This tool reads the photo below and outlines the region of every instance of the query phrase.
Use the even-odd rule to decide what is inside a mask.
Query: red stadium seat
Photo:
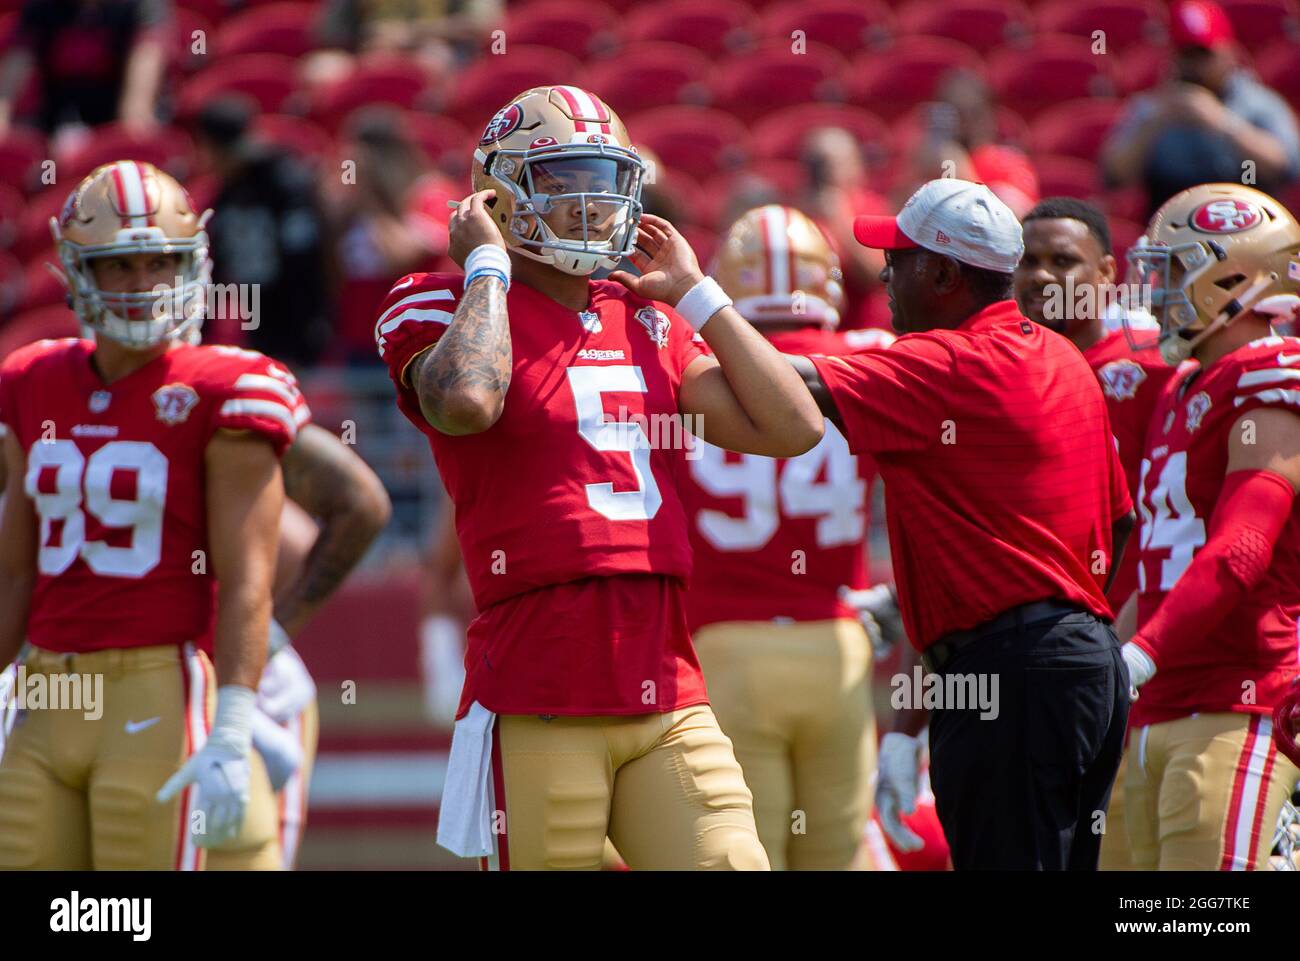
[[[258,138],[286,149],[312,162],[319,162],[329,151],[333,143],[330,134],[314,122],[297,116],[282,114],[259,114],[252,122],[252,132]]]
[[[708,57],[692,48],[670,43],[646,42],[626,48],[615,58],[594,63],[585,74],[583,83],[586,88],[596,93],[627,122],[629,117],[642,111],[676,103],[702,102],[708,95],[702,81],[713,67]]]
[[[510,11],[504,28],[509,43],[546,47],[580,58],[614,49],[618,42],[616,16],[608,8],[586,0],[543,0],[518,6]]]
[[[212,22],[200,13],[183,7],[177,7],[173,13],[173,39],[172,49],[173,65],[186,73],[196,71],[209,63],[208,54],[213,52],[213,27]],[[202,52],[196,51],[195,45],[198,38],[203,40]]]
[[[710,82],[714,107],[728,111],[746,122],[753,122],[783,107],[831,99],[836,92],[835,79],[844,70],[844,62],[840,54],[832,48],[809,42],[804,53],[792,52],[788,43],[774,42],[749,52],[735,55],[719,65]]]
[[[209,20],[215,23],[222,19],[231,15],[238,5],[227,0],[177,0],[176,6],[199,13]]]
[[[754,17],[752,11],[738,0],[670,0],[666,3],[640,7],[629,19],[625,31],[625,40],[631,45],[650,40],[675,42],[695,48],[710,56],[718,56],[746,44],[751,36],[748,27]]]
[[[362,57],[352,71],[314,93],[310,116],[328,130],[337,134],[347,116],[359,108],[372,104],[389,104],[409,109],[421,106],[431,106],[437,79],[421,66],[405,58],[387,54],[376,54]]]
[[[471,131],[482,131],[494,114],[519,94],[535,86],[566,83],[580,74],[579,60],[563,53],[545,48],[511,45],[505,55],[484,57],[468,66],[459,76],[444,112]]]
[[[221,23],[209,52],[221,57],[253,53],[270,53],[296,57],[306,54],[317,46],[314,29],[317,5],[313,3],[293,2],[279,2],[250,8],[231,15]]]
[[[212,207],[218,195],[221,185],[220,177],[214,172],[208,171],[187,179],[184,184],[190,194],[196,209],[202,211]]]
[[[1021,38],[1026,34],[1029,14],[1023,3],[1018,0],[946,0],[939,2],[932,0],[912,0],[898,12],[899,29],[906,34],[936,36],[963,42],[977,49],[991,49],[1003,43]]]
[[[1143,187],[1135,185],[1130,187],[1115,189],[1106,192],[1102,198],[1102,205],[1110,216],[1144,223],[1147,219],[1149,199]]]
[[[1238,42],[1249,49],[1254,49],[1282,38],[1300,43],[1300,17],[1295,0],[1219,0],[1231,21]]]
[[[1113,95],[1116,87],[1108,59],[1091,53],[1089,42],[1076,37],[1050,35],[1039,37],[1029,49],[1001,49],[989,58],[989,80],[1000,101],[1030,119],[1045,109],[1068,99]]]
[[[1300,46],[1293,41],[1281,40],[1266,49],[1256,57],[1256,67],[1262,81],[1288,100],[1294,110],[1300,113]]]
[[[653,150],[667,170],[673,173],[703,179],[720,171],[738,167],[747,157],[747,131],[741,122],[729,114],[707,108],[687,106],[669,106],[646,112],[638,118],[635,139]]]
[[[1167,9],[1156,0],[1049,0],[1035,11],[1036,26],[1042,32],[1074,35],[1092,41],[1094,31],[1103,30],[1107,53],[1128,49],[1138,45],[1147,46],[1163,42],[1166,37]]]
[[[12,126],[0,143],[0,181],[14,185],[28,192],[39,187],[40,162],[48,156],[45,138],[39,131],[26,127]]]
[[[76,186],[74,182],[51,186],[29,198],[21,218],[18,235],[10,251],[24,263],[41,254],[54,259],[53,240],[49,224],[50,218],[58,216],[69,193]]]
[[[1116,100],[1082,99],[1064,102],[1043,112],[1034,122],[1030,140],[1033,150],[1037,152],[1071,156],[1090,161],[1095,161],[1108,132],[1122,113],[1123,105]]]
[[[1096,165],[1075,157],[1048,155],[1038,155],[1033,158],[1038,175],[1041,196],[1065,196],[1083,199],[1096,200],[1101,192],[1098,171]]]
[[[876,0],[784,0],[779,4],[763,11],[760,30],[765,39],[790,44],[796,31],[802,31],[804,40],[833,48],[846,55],[854,55],[867,48],[878,46],[895,33],[894,15],[886,5]]]
[[[954,68],[963,68],[982,73],[982,63],[977,53],[966,45],[949,39],[933,37],[903,37],[885,51],[864,53],[855,58],[842,76],[842,83],[849,101],[878,113],[884,119],[891,120],[904,114],[918,103],[931,99],[940,80]]]
[[[467,170],[476,136],[472,136],[465,128],[449,118],[440,115],[414,111],[407,111],[402,116],[402,133],[423,151],[432,163],[445,169]]]
[[[150,134],[141,137],[130,133],[116,123],[95,128],[92,138],[82,146],[63,155],[56,155],[56,161],[62,178],[75,182],[102,164],[124,159],[145,161],[182,179],[188,174],[193,165],[194,147],[189,135],[179,128],[161,128]]]
[[[844,105],[812,104],[785,108],[763,119],[753,130],[752,141],[755,156],[761,159],[776,159],[795,160],[800,159],[807,137],[814,130],[825,127],[839,127],[851,133],[863,148],[864,154],[871,161],[882,161],[888,152],[889,129],[879,117],[864,109]]]
[[[1144,232],[1145,228],[1141,223],[1121,217],[1111,215],[1107,217],[1111,235],[1112,252],[1117,262],[1117,278],[1122,281],[1126,274],[1126,263],[1125,256],[1128,249],[1134,245]]]
[[[21,303],[21,309],[28,310],[57,304],[62,306],[66,301],[66,288],[61,280],[53,274],[47,264],[57,263],[57,256],[52,247],[48,254],[35,257],[23,267],[23,287]]]
[[[81,331],[76,315],[64,305],[59,304],[22,312],[15,316],[0,329],[0,357],[4,357],[27,344],[46,338],[78,337]]]
[[[275,54],[247,54],[235,57],[223,58],[184,83],[178,95],[178,111],[182,117],[193,117],[210,101],[229,94],[242,94],[253,99],[263,112],[280,112],[295,92],[297,63],[293,58]]]
[[[1118,63],[1117,79],[1121,93],[1130,94],[1149,89],[1159,84],[1170,74],[1170,57],[1167,52],[1137,45],[1123,53]]]

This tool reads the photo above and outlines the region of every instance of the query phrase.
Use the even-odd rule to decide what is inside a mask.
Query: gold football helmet
[[[1300,225],[1279,201],[1253,188],[1233,183],[1213,183],[1190,188],[1169,199],[1154,215],[1144,236],[1128,251],[1129,281],[1142,284],[1144,292],[1149,291],[1153,315],[1160,321],[1159,348],[1167,364],[1176,365],[1189,357],[1196,346],[1245,312],[1256,311],[1278,322],[1290,319],[1300,305]],[[1130,329],[1130,340],[1138,341],[1143,332]]]
[[[745,319],[757,325],[766,322],[803,322],[833,329],[838,325],[843,301],[842,275],[839,261],[822,231],[812,219],[797,209],[774,204],[750,209],[731,226],[721,242],[712,273]]]
[[[574,275],[587,275],[600,268],[612,268],[634,248],[641,209],[641,188],[646,166],[636,152],[619,117],[595,95],[575,86],[535,87],[517,96],[490,119],[474,154],[472,181],[474,190],[495,189],[496,197],[489,209],[510,249]]]
[[[67,199],[59,217],[50,221],[71,305],[85,328],[134,349],[147,349],[169,339],[185,337],[201,325],[211,273],[208,238],[204,228],[212,212],[197,213],[186,189],[169,175],[142,161],[120,161],[100,166],[85,177]],[[98,257],[131,255],[144,253],[179,254],[177,283],[162,289],[124,293],[104,291],[97,284],[91,262]]]

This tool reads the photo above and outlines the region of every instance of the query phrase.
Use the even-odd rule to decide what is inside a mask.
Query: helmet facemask
[[[587,275],[600,268],[612,269],[635,248],[636,230],[642,211],[640,197],[646,164],[631,150],[602,143],[549,146],[526,150],[500,149],[484,157],[484,172],[500,189],[507,191],[513,208],[507,225],[513,250],[572,275]]]
[[[72,305],[83,325],[99,336],[106,337],[132,350],[148,350],[167,340],[182,339],[191,343],[203,321],[212,268],[208,250],[208,238],[203,228],[211,212],[201,217],[197,234],[186,238],[168,238],[159,227],[124,228],[114,242],[82,246],[62,236],[57,220],[51,222]],[[178,254],[177,283],[140,292],[112,292],[101,289],[95,277],[93,262],[98,258],[142,254]]]

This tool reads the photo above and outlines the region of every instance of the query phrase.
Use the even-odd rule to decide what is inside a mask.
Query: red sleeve
[[[922,333],[901,338],[886,350],[873,349],[838,357],[814,356],[810,358],[827,387],[843,421],[851,450],[857,455],[924,450],[941,440],[945,422],[953,413],[943,389],[954,381],[955,359],[950,349],[939,339]]]
[[[237,351],[228,370],[228,376],[223,376],[216,385],[217,401],[211,429],[247,430],[264,437],[272,444],[278,456],[282,455],[295,438],[299,428],[311,420],[311,412],[292,373],[276,362],[252,351]]]
[[[381,304],[374,331],[378,354],[385,363],[398,394],[399,407],[413,423],[422,430],[427,427],[416,396],[406,380],[406,368],[418,354],[435,345],[452,320],[463,290],[463,277],[455,274],[419,273],[406,276],[397,282]]]
[[[1118,439],[1112,435],[1109,450],[1110,481],[1111,489],[1111,517],[1113,521],[1131,512],[1134,508],[1127,475],[1122,461]]]
[[[1133,637],[1133,642],[1147,652],[1160,670],[1177,662],[1181,638],[1203,636],[1214,630],[1252,588],[1266,575],[1275,545],[1290,516],[1296,494],[1288,481],[1279,475],[1265,470],[1242,470],[1228,474],[1210,522],[1207,541],[1152,616]]]

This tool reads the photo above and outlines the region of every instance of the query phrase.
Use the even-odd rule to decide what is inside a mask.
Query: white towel
[[[485,857],[494,854],[492,830],[492,787],[491,783],[492,739],[496,715],[475,701],[471,705],[466,715],[455,723],[440,809],[436,843],[460,857]]]

